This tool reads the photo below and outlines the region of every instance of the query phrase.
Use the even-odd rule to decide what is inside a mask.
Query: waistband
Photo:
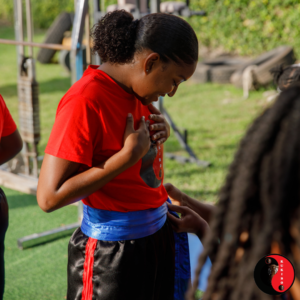
[[[83,218],[81,226],[81,229],[84,234],[97,240],[116,241],[136,239],[148,236],[153,234],[162,228],[162,227],[166,221],[168,208],[165,202],[163,205],[157,208],[139,211],[127,212],[121,212],[102,210],[93,208],[83,204]]]

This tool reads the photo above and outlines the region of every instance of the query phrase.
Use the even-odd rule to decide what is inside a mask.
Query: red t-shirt
[[[96,68],[99,66],[89,66],[82,78],[73,85],[61,100],[58,106],[55,122],[45,152],[51,155],[83,164],[79,172],[98,165],[122,149],[127,117],[128,113],[132,113],[135,123],[136,130],[143,115],[147,120],[150,114],[148,107],[144,105],[133,95],[126,92],[104,72]],[[84,204],[100,209],[124,212],[142,210],[159,207],[167,200],[167,194],[163,184],[163,146],[152,145],[148,153],[137,163],[116,177],[100,189],[88,197],[82,200]]]
[[[15,123],[11,116],[11,115],[1,95],[0,96],[0,141],[2,136],[3,137],[4,137],[9,135],[13,133],[17,128]]]

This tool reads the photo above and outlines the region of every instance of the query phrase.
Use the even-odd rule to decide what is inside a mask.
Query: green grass
[[[9,208],[9,227],[6,235],[5,244],[5,264],[6,280],[4,300],[26,299],[65,299],[67,286],[66,279],[68,242],[69,237],[63,238],[50,243],[23,250],[18,249],[17,244],[17,239],[30,234],[41,232],[72,223],[77,222],[77,207],[73,206],[69,206],[49,214],[44,213],[37,205],[36,200],[34,196],[24,194],[4,188],[8,200]]]
[[[200,159],[210,161],[213,166],[203,169],[193,164],[186,164],[182,165],[175,161],[165,160],[165,182],[170,182],[192,196],[211,202],[215,202],[220,188],[239,141],[248,125],[266,105],[262,98],[262,91],[252,93],[248,100],[242,100],[242,92],[229,85],[205,84],[192,84],[188,82],[182,84],[174,97],[165,99],[165,106],[178,126],[188,129],[189,137],[189,144]],[[38,207],[34,196],[30,196],[4,188],[8,198],[10,209],[10,225],[7,233],[5,258],[6,264],[6,283],[5,300],[59,299],[64,299],[66,291],[67,242],[69,238],[65,238],[30,249],[22,251],[17,248],[17,239],[23,236],[75,222],[77,218],[77,210],[75,206],[70,206],[50,214],[43,213]],[[37,63],[37,78],[40,88],[40,113],[42,138],[39,147],[40,155],[42,155],[48,140],[55,117],[56,108],[61,98],[70,86],[70,77],[59,64],[43,65]],[[3,96],[14,118],[18,122],[17,74],[16,51],[14,46],[0,45],[0,92]],[[186,155],[181,149],[173,133],[165,146],[166,151]],[[0,38],[14,39],[13,28],[0,27]],[[44,33],[40,32],[35,35],[35,42],[42,41]]]

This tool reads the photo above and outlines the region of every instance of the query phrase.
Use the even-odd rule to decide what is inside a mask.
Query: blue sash
[[[165,202],[161,207],[146,210],[129,212],[123,213],[124,212],[109,211],[92,208],[86,205],[83,205],[83,218],[81,226],[81,229],[84,234],[90,237],[100,240],[113,241],[130,240],[145,237],[153,234],[163,227],[163,226],[166,221],[168,208]],[[189,251],[188,242],[188,237],[186,233],[174,233],[175,243],[175,277],[174,300],[183,300],[191,276],[190,269]]]

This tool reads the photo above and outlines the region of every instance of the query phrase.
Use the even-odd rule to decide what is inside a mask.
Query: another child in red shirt
[[[6,162],[12,158],[21,151],[22,147],[22,140],[18,131],[15,123],[11,116],[1,95],[0,96],[0,165]],[[0,300],[2,300],[4,291],[4,278],[5,280],[4,271],[4,244],[5,234],[8,227],[8,207],[6,198],[4,192],[0,187]]]
[[[116,11],[106,15],[93,29],[94,49],[104,63],[100,66],[89,66],[80,80],[74,84],[62,99],[58,107],[54,126],[46,149],[37,191],[37,199],[40,206],[44,211],[49,212],[82,199],[84,206],[84,214],[82,224],[74,233],[69,243],[68,286],[67,299],[157,299],[182,299],[189,277],[189,270],[182,277],[179,273],[179,259],[176,255],[183,244],[177,246],[172,228],[166,218],[167,210],[166,201],[168,196],[163,185],[163,142],[169,137],[170,129],[163,116],[151,103],[167,93],[170,98],[176,93],[179,84],[191,77],[195,70],[198,58],[198,42],[195,33],[189,24],[181,18],[166,14],[151,14],[134,21],[132,15],[124,11]],[[188,248],[184,248],[182,252],[188,253]]]

